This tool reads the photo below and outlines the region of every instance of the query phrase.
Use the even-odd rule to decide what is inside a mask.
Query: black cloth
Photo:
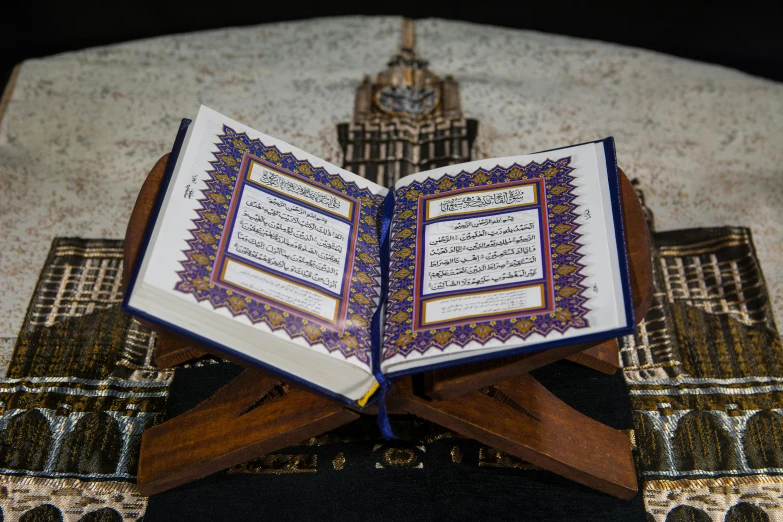
[[[150,497],[145,521],[174,520],[203,521],[224,520],[448,520],[627,521],[646,520],[641,493],[630,501],[619,500],[538,469],[477,442],[411,416],[391,416],[392,424],[401,440],[383,441],[379,435],[373,417],[364,417],[329,434],[276,452],[284,460],[299,463],[281,471],[278,464],[270,461],[240,466]],[[576,410],[617,429],[632,429],[631,408],[621,372],[610,377],[569,362],[559,362],[533,372],[536,378]],[[176,369],[168,406],[167,419],[177,415],[201,402],[242,371],[230,363]]]

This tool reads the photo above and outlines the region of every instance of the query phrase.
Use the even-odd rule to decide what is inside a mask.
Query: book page
[[[395,214],[392,222],[390,281],[382,365],[387,373],[432,363],[431,359],[456,359],[598,333],[626,326],[611,204],[609,200],[605,161],[600,163],[596,146],[604,153],[602,144],[588,144],[539,154],[474,162],[409,176],[395,186]]]
[[[365,368],[370,369],[370,323],[379,301],[379,249],[377,223],[386,189],[203,107],[191,130],[187,148],[183,151],[141,273],[144,283],[183,301],[255,329]]]

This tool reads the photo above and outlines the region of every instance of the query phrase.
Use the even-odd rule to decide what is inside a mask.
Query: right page
[[[395,205],[390,234],[389,284],[381,365],[383,372],[392,376],[479,359],[613,337],[630,333],[634,325],[613,138],[529,155],[483,160],[441,168],[405,177],[394,186]]]

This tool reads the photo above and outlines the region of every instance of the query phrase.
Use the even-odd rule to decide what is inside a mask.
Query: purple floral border
[[[224,125],[211,166],[198,213],[199,217],[193,220],[192,239],[188,240],[189,249],[184,252],[186,256],[176,290],[193,295],[199,301],[209,301],[214,308],[227,308],[234,316],[245,315],[254,323],[263,322],[274,331],[283,330],[292,338],[302,337],[310,344],[323,344],[329,352],[339,351],[346,359],[354,357],[369,366],[371,346],[370,325],[379,295],[377,280],[380,276],[378,230],[384,198],[345,180],[337,174],[331,174],[322,167],[316,167],[306,160],[300,160],[290,153],[284,153],[274,146],[267,146],[257,139],[251,139],[244,133],[239,133]],[[210,281],[210,274],[214,267],[219,241],[226,227],[227,215],[242,161],[245,154],[263,158],[293,176],[312,183],[330,187],[358,200],[361,205],[354,263],[348,295],[348,308],[343,333],[336,332],[287,310],[269,303],[243,296]]]
[[[483,344],[492,339],[504,342],[515,336],[522,340],[534,333],[545,335],[554,330],[559,332],[588,326],[584,280],[582,259],[579,227],[576,218],[572,180],[576,179],[570,175],[575,169],[570,166],[571,157],[556,160],[548,159],[541,163],[532,162],[524,166],[516,164],[506,167],[497,166],[489,170],[481,169],[413,183],[399,189],[395,194],[395,214],[391,232],[391,258],[386,323],[382,359],[386,360],[399,355],[405,357],[414,352],[424,353],[431,349],[443,350],[449,345],[463,346],[474,341]],[[550,313],[541,313],[531,316],[413,331],[414,271],[416,256],[417,223],[415,218],[419,197],[463,188],[529,179],[543,178],[545,188],[555,294],[555,310]]]

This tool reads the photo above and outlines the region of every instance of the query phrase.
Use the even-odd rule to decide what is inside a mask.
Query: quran
[[[379,387],[400,376],[490,358],[618,337],[632,332],[634,323],[614,143],[612,138],[537,153],[474,161],[404,176],[393,187],[383,187],[202,106],[194,120],[183,120],[170,155],[158,197],[123,302],[124,311],[187,336],[226,355],[245,360],[349,404],[362,407],[373,401]]]

